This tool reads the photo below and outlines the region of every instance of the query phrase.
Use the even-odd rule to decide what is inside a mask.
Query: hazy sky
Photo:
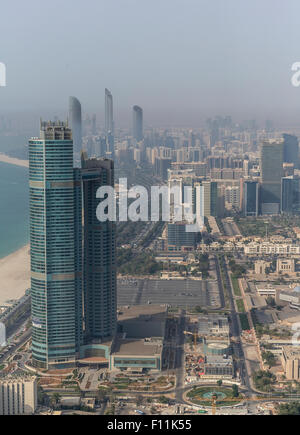
[[[0,61],[7,64],[7,88],[0,88],[0,112],[66,109],[69,95],[77,96],[86,111],[102,111],[104,102],[104,88],[108,87],[113,93],[117,117],[136,104],[142,106],[150,121],[154,122],[160,117],[167,121],[226,113],[243,117],[278,117],[300,119],[300,88],[293,88],[290,83],[292,62],[300,61],[300,0],[50,0],[12,0],[1,2],[0,17]]]

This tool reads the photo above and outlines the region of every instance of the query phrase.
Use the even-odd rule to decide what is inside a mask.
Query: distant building
[[[257,181],[247,180],[243,182],[243,191],[242,196],[243,200],[242,202],[243,208],[243,212],[244,216],[253,216],[257,217],[259,213],[259,184]]]
[[[283,141],[278,142],[272,141],[265,141],[261,146],[260,164],[261,176],[261,214],[278,214],[280,210],[281,196],[281,179],[283,176]]]
[[[259,243],[253,242],[248,244],[244,244],[244,251],[245,255],[255,255],[253,256],[262,255],[271,255],[269,254],[285,256],[292,255],[296,255],[300,254],[300,246],[296,244],[268,243],[270,242]]]
[[[114,160],[115,151],[114,146],[114,122],[113,101],[113,97],[111,93],[108,89],[105,89],[105,134],[107,147],[107,151],[105,156],[106,158],[110,158]]]
[[[170,158],[164,158],[156,157],[155,159],[155,163],[154,167],[155,171],[155,174],[163,180],[167,180],[168,178],[168,171],[171,167],[172,159]]]
[[[300,179],[297,177],[290,176],[282,178],[281,185],[281,213],[294,213],[300,211]]]
[[[178,223],[168,223],[168,251],[188,251],[196,249],[198,233],[188,231],[188,227],[186,223],[176,222]]]
[[[0,379],[0,415],[30,415],[34,413],[37,407],[37,381],[35,377],[10,377],[6,378]]]
[[[284,144],[284,162],[289,163],[293,163],[295,169],[298,169],[299,163],[299,143],[297,137],[289,134],[283,134]]]
[[[142,141],[143,139],[143,111],[141,107],[135,105],[133,108],[133,138],[138,142]]]
[[[229,186],[225,188],[225,203],[227,206],[228,208],[228,205],[233,208],[238,209],[239,209],[240,205],[240,187],[238,186]]]
[[[82,112],[81,105],[79,101],[76,97],[70,97],[69,100],[69,111],[70,127],[72,131],[73,140],[74,148],[74,152],[79,153],[81,152],[82,148]]]

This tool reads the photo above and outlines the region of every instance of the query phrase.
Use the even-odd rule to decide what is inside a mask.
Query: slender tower
[[[115,332],[116,328],[117,292],[116,294],[116,265],[115,261],[116,249],[116,243],[115,236],[116,230],[114,222],[99,222],[96,215],[96,211],[99,201],[96,196],[98,188],[105,185],[114,187],[114,165],[112,160],[92,158],[89,160],[84,152],[82,155],[82,170],[81,168],[84,214],[84,299],[85,339],[85,343],[101,343],[102,340],[113,336]]]
[[[113,98],[111,93],[106,87],[105,92],[105,133],[107,149],[107,154],[110,158],[114,159],[114,128],[113,107]]]
[[[73,165],[73,147],[72,132],[66,123],[57,122],[41,122],[39,138],[32,138],[29,142],[30,217],[31,261],[32,332],[32,344],[33,364],[38,367],[47,368],[74,366],[76,355],[79,351],[81,339],[81,309],[80,290],[80,262],[76,254],[76,243],[77,238],[76,227],[81,214],[80,203],[76,204],[76,194]]]
[[[134,139],[138,142],[142,141],[143,137],[143,112],[142,108],[136,105],[133,108],[133,135]]]
[[[81,104],[77,98],[75,97],[70,97],[69,100],[69,110],[70,128],[71,126],[73,136],[74,152],[79,153],[81,152],[82,146],[82,113]]]

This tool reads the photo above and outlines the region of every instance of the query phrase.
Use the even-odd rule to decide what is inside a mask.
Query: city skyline
[[[159,118],[166,124],[185,122],[192,118],[196,119],[204,113],[231,113],[235,116],[243,112],[245,117],[283,118],[296,120],[300,112],[299,90],[291,85],[291,65],[297,61],[299,32],[296,22],[300,6],[296,0],[288,0],[288,7],[278,0],[254,1],[243,6],[237,0],[230,0],[224,4],[218,1],[188,0],[189,8],[179,0],[146,3],[133,0],[102,2],[89,0],[89,7],[83,9],[79,1],[73,1],[64,20],[70,23],[82,24],[85,32],[81,35],[68,36],[65,25],[60,27],[59,36],[65,43],[55,49],[55,62],[52,53],[48,51],[49,65],[31,70],[30,65],[40,55],[44,46],[51,46],[54,42],[51,33],[47,31],[39,32],[40,43],[28,27],[25,34],[24,25],[32,10],[37,21],[41,23],[44,15],[58,19],[58,28],[62,20],[56,16],[56,2],[42,6],[35,0],[30,0],[24,7],[20,4],[20,20],[14,16],[15,32],[6,24],[1,29],[1,40],[5,41],[0,60],[7,65],[7,86],[1,89],[0,111],[25,110],[62,110],[69,95],[76,95],[87,110],[94,111],[99,105],[101,90],[106,86],[117,95],[116,113],[137,102],[146,109],[148,118],[156,122],[155,110],[159,109]],[[2,14],[7,23],[14,14],[14,8],[8,4],[3,6]],[[118,32],[112,34],[107,28],[113,18]],[[98,16],[108,17],[99,28],[95,21]],[[280,26],[288,23],[284,34],[277,31]],[[130,6],[135,5],[135,14],[129,14]],[[147,20],[155,26],[155,32],[146,24]],[[163,34],[166,27],[170,30],[168,38]],[[100,60],[95,59],[94,52],[101,53]],[[67,7],[66,3],[58,6],[63,10]],[[56,69],[58,58],[62,67]],[[208,23],[215,23],[210,28]]]

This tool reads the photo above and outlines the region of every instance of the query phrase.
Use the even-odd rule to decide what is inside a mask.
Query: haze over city
[[[35,0],[22,1],[12,0],[1,5],[0,39],[1,43],[0,60],[7,65],[7,87],[0,90],[0,113],[28,112],[61,114],[66,112],[66,102],[69,95],[77,94],[86,112],[96,112],[100,119],[103,115],[102,94],[104,86],[110,88],[115,96],[116,125],[124,127],[130,118],[128,108],[135,104],[141,105],[145,111],[147,125],[177,125],[197,127],[209,116],[230,114],[238,120],[255,118],[263,120],[271,118],[283,126],[294,125],[300,114],[300,90],[291,86],[291,64],[300,59],[299,49],[300,29],[298,23],[300,5],[297,0],[271,0],[244,2],[237,0],[156,0],[148,1],[132,0],[88,1],[73,0],[42,2]]]
[[[50,2],[12,0],[0,8],[0,415],[96,415],[99,430],[139,432],[147,430],[188,431],[198,428],[200,415],[300,415],[300,57],[299,0],[54,0]]]

